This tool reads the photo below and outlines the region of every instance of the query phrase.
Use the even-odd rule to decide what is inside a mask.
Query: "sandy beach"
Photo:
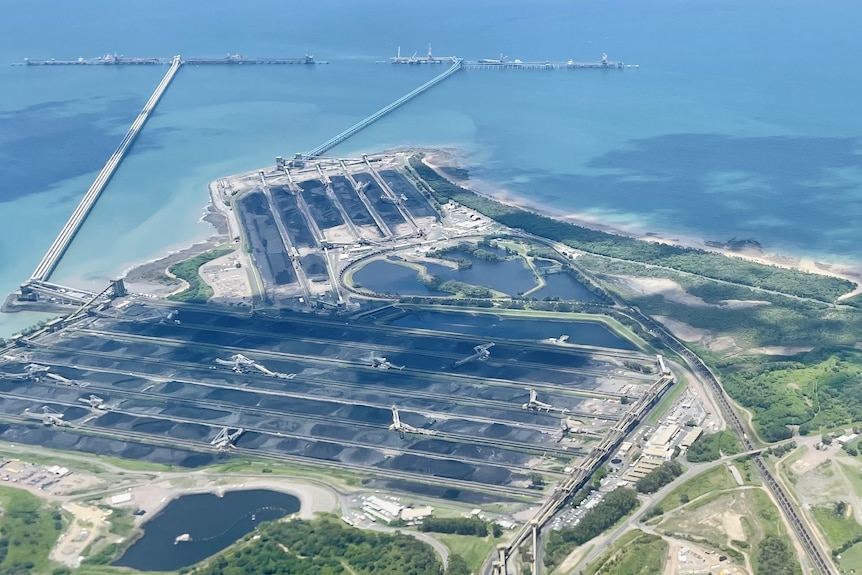
[[[456,183],[476,193],[514,207],[531,211],[590,229],[641,240],[668,244],[718,253],[730,257],[736,257],[759,263],[841,278],[856,284],[855,290],[841,296],[839,300],[846,299],[862,293],[862,264],[855,265],[830,263],[781,253],[768,253],[754,247],[749,248],[744,251],[732,251],[708,245],[706,239],[693,236],[676,234],[672,236],[662,232],[625,228],[613,227],[597,221],[586,214],[552,209],[513,195],[511,191],[493,186],[487,182],[473,179],[462,180],[458,179]],[[458,161],[459,150],[452,148],[435,149],[416,149],[425,154],[424,160],[426,164],[435,169],[455,168],[462,169]]]

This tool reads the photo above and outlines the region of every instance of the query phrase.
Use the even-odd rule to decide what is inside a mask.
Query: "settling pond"
[[[196,563],[222,550],[253,530],[260,522],[274,520],[299,511],[300,503],[296,496],[269,490],[227,491],[222,498],[209,493],[182,496],[172,501],[152,519],[143,524],[144,534],[113,564],[143,571],[173,571]],[[191,536],[191,541],[175,543],[175,537],[187,533]]]
[[[427,262],[421,264],[429,274],[436,276],[443,280],[455,280],[462,283],[490,288],[514,296],[536,287],[537,283],[532,273],[519,258],[492,262],[471,259],[471,267],[463,269],[454,269],[438,264]],[[448,296],[447,292],[430,289],[420,281],[418,271],[389,258],[389,260],[373,260],[353,273],[353,284],[381,294],[391,294],[425,296]],[[546,285],[531,296],[542,300],[545,297],[588,302],[595,302],[598,298],[582,284],[567,274],[558,273],[546,276]]]

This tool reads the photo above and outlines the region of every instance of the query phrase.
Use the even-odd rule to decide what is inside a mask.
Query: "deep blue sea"
[[[602,54],[642,67],[621,71],[463,71],[335,149],[344,155],[402,144],[459,147],[470,171],[506,193],[552,209],[620,227],[710,239],[755,238],[770,251],[857,263],[862,211],[862,77],[861,2],[836,0],[824,3],[778,0],[662,0],[646,3],[619,0],[502,2],[442,0],[418,3],[375,0],[270,3],[261,0],[123,1],[0,0],[0,295],[27,278],[163,74],[160,67],[25,68],[5,65],[25,59],[95,57],[109,52],[137,56],[219,56],[230,51],[252,56],[298,56],[310,52],[330,66],[183,68],[51,279],[94,289],[129,267],[209,236],[210,226],[198,221],[207,202],[207,183],[220,176],[272,164],[274,156],[310,149],[440,71],[440,67],[397,67],[377,63],[397,51],[423,53],[431,41],[436,55],[452,54],[472,59],[505,55],[523,60],[597,59]],[[0,316],[0,337],[33,321],[38,315]]]

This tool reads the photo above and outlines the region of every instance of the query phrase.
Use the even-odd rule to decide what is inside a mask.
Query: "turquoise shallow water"
[[[445,145],[461,147],[472,173],[511,194],[562,212],[581,214],[614,225],[722,240],[752,236],[768,249],[838,261],[860,261],[856,244],[862,212],[862,118],[855,99],[862,91],[862,77],[855,68],[862,51],[854,26],[862,17],[858,2],[807,3],[667,0],[642,6],[620,0],[601,2],[467,3],[444,0],[430,7],[373,0],[357,4],[324,0],[304,9],[276,8],[260,0],[237,5],[223,0],[175,4],[166,0],[72,3],[40,0],[0,6],[0,64],[29,58],[95,56],[112,50],[130,55],[222,55],[227,49],[253,55],[296,56],[309,51],[332,64],[313,68],[183,68],[57,270],[54,279],[93,288],[132,265],[206,237],[210,227],[198,221],[207,200],[206,184],[216,177],[272,163],[273,156],[311,148],[430,77],[439,70],[374,64],[402,46],[403,52],[424,51],[427,40],[434,42],[435,53],[480,58],[504,53],[523,60],[595,59],[603,52],[642,67],[627,71],[462,72],[340,146],[335,152],[348,154],[396,145]],[[158,68],[29,68],[0,66],[0,292],[6,293],[27,277],[164,72]],[[0,316],[0,336],[30,321],[32,316]]]

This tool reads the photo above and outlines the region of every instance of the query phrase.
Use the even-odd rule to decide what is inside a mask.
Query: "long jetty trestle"
[[[92,59],[60,60],[25,60],[23,66],[95,65],[169,65],[169,69],[132,125],[54,241],[27,282],[22,287],[20,299],[32,300],[37,295],[29,288],[35,288],[43,295],[50,293],[65,294],[66,290],[48,282],[56,267],[140,131],[181,67],[185,65],[323,64],[328,62],[317,61],[310,55],[299,58],[245,58],[241,55],[229,53],[225,58],[183,58],[178,55],[172,58],[134,58],[112,55]],[[395,64],[432,63],[452,63],[445,71],[308,152],[295,154],[298,161],[320,156],[399,107],[435,86],[460,70],[470,68],[512,69],[611,68],[636,67],[607,59],[606,54],[598,62],[533,62],[509,61],[503,56],[497,60],[466,61],[456,57],[434,58],[429,50],[428,58],[394,57],[389,60]],[[383,235],[392,235],[390,231],[378,221]],[[64,296],[63,301],[71,299]],[[351,178],[351,184],[357,185]]]
[[[47,281],[71,242],[135,139],[178,71],[181,65],[181,56],[175,56],[168,70],[118,146],[98,175],[65,225],[31,276],[32,281]]]

